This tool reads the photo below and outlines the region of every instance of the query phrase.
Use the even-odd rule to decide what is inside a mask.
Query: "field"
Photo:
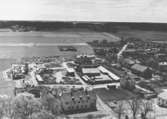
[[[82,31],[74,32],[62,32],[58,31],[56,32],[0,32],[0,60],[1,58],[0,62],[0,71],[4,70],[5,69],[10,66],[11,62],[11,59],[19,59],[22,57],[44,56],[58,56],[69,57],[81,54],[94,54],[93,49],[85,42],[96,40],[102,40],[107,39],[105,40],[115,41],[119,40],[119,38],[107,33],[87,32],[88,31],[80,32]],[[59,46],[63,46],[66,45],[73,46],[77,51],[62,51],[57,47]],[[4,60],[7,59],[9,60]]]
[[[108,33],[98,32],[0,32],[0,43],[34,43],[84,43],[88,41],[98,40],[102,40],[107,39],[105,40],[115,41],[119,40],[119,38],[113,35]]]
[[[135,95],[130,92],[126,90],[118,89],[108,89],[110,90],[102,89],[95,89],[94,91],[103,101],[107,103],[111,101],[125,100],[130,99],[136,97],[136,95]]]
[[[116,35],[122,37],[127,38],[131,37],[138,38],[145,40],[148,40],[156,42],[162,42],[162,43],[166,42],[167,44],[167,32],[153,31],[146,31],[132,30],[134,31],[130,30],[126,30],[128,31],[120,31],[114,35]]]
[[[112,41],[118,40],[118,38],[112,35],[106,33],[88,32],[0,32],[0,58],[18,58],[22,57],[43,56],[49,56],[58,55],[60,56],[65,55],[65,56],[69,55],[69,56],[73,55],[82,54],[93,54],[93,51],[91,47],[87,44],[86,43],[87,41],[100,40],[104,40],[104,39]],[[77,52],[62,52],[56,47],[61,45],[69,45],[74,46],[77,50]]]

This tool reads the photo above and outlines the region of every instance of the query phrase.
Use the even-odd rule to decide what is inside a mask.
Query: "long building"
[[[95,66],[87,65],[85,66],[79,66],[78,70],[77,70],[79,75],[81,76],[81,77],[86,83],[94,85],[95,84],[99,84],[112,83],[116,83],[118,82],[119,84],[120,78],[120,77],[108,70],[105,67],[101,66]]]

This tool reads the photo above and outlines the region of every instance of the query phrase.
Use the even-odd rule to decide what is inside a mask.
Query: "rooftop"
[[[82,89],[78,89],[74,91],[72,89],[71,92],[67,92],[62,94],[62,96],[61,96],[63,100],[67,100],[68,101],[72,100],[72,97],[76,99],[77,98],[85,97],[86,96],[90,96],[95,97],[95,94],[90,91],[80,90]]]
[[[135,62],[135,61],[132,60],[128,58],[125,58],[124,61],[129,64],[131,65],[136,63]]]
[[[165,91],[161,93],[157,96],[160,98],[164,98],[163,99],[167,100],[167,91]]]
[[[82,68],[82,72],[85,74],[90,73],[98,73],[99,75],[100,71],[97,69],[99,68]]]
[[[148,67],[138,64],[134,64],[131,68],[138,71],[143,72],[144,72]]]

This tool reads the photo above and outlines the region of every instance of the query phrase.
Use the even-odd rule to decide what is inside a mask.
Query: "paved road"
[[[97,96],[97,102],[103,111],[108,115],[110,116],[108,117],[113,117],[110,119],[116,119],[116,117],[112,109],[101,100],[99,96]]]

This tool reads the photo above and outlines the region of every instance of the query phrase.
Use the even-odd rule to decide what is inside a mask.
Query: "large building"
[[[83,112],[92,111],[96,110],[96,95],[89,91],[79,90],[74,90],[69,93],[63,93],[61,97],[60,98],[62,105],[62,109],[64,113],[72,113]]]
[[[81,88],[82,89],[77,89],[73,88],[69,91],[64,91],[57,89],[53,89],[51,92],[50,90],[48,91],[44,90],[41,94],[41,98],[45,99],[47,97],[46,101],[47,100],[50,100],[49,105],[50,103],[53,107],[54,112],[58,113],[62,113],[69,114],[85,112],[94,111],[96,110],[96,96],[92,91],[88,91]]]
[[[90,65],[86,65],[88,66],[79,66],[77,70],[78,73],[83,80],[84,81],[89,84],[93,84],[91,85],[98,84],[113,83],[115,83],[117,85],[118,82],[119,84],[120,77],[110,71],[104,67],[102,66]]]

